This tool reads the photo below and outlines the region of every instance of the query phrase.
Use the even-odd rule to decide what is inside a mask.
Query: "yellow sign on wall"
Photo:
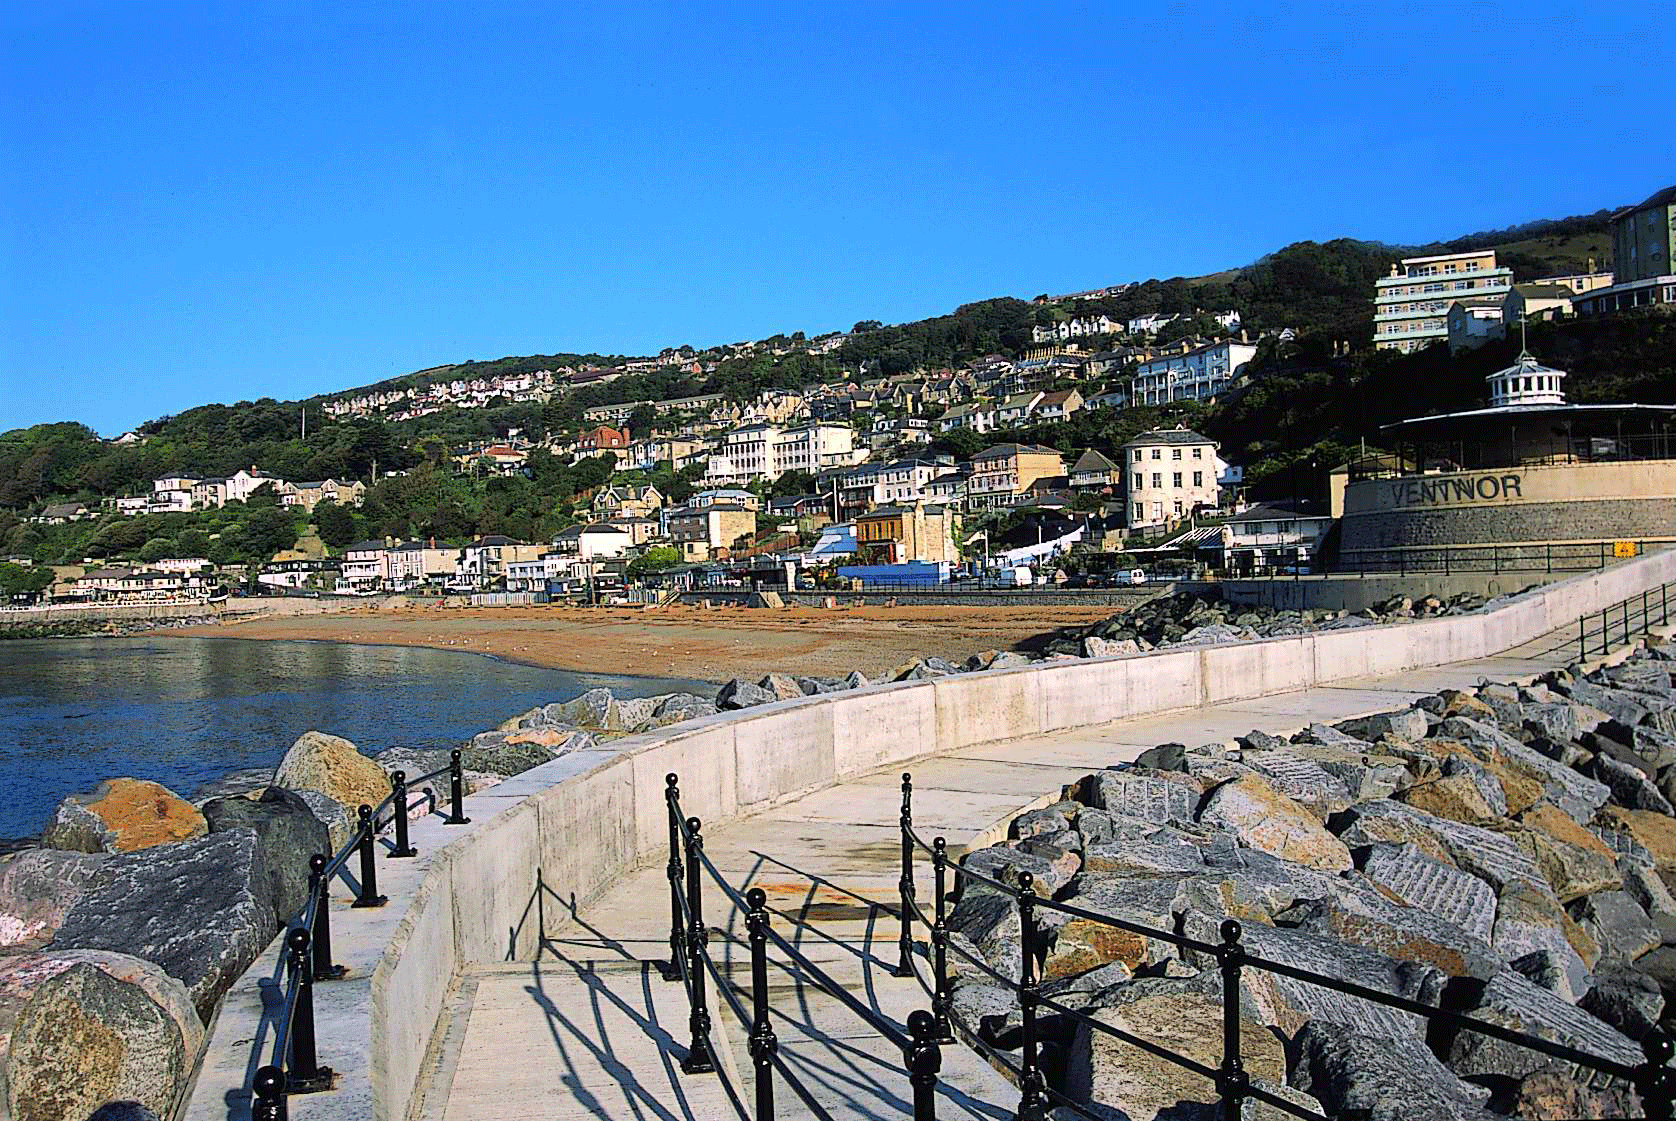
[[[1615,558],[1632,558],[1638,555],[1638,547],[1636,542],[1628,541],[1619,541],[1614,543],[1613,554]]]

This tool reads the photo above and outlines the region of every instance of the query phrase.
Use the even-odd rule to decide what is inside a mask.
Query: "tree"
[[[882,329],[883,325],[881,321],[875,320],[864,320],[857,322],[852,328],[850,333],[854,334],[868,332]]]
[[[628,575],[638,578],[667,570],[681,563],[681,554],[674,546],[651,546],[644,553],[630,561],[627,567]]]
[[[141,548],[138,554],[138,559],[144,563],[152,563],[178,555],[179,549],[176,541],[166,537],[156,537],[146,542]]]
[[[53,584],[54,574],[51,569],[43,567],[25,566],[12,563],[0,563],[0,595],[7,599],[18,597],[34,598]]]
[[[332,501],[318,504],[313,515],[313,522],[322,541],[333,548],[342,548],[355,540],[357,530],[354,513]]]
[[[644,436],[652,431],[656,422],[656,411],[650,403],[642,402],[631,411],[626,422],[626,426],[632,434]]]
[[[280,550],[290,548],[296,541],[296,526],[290,513],[282,508],[268,507],[256,511],[247,522],[245,528],[246,549],[252,560],[266,561]]]
[[[769,492],[772,497],[794,497],[813,493],[816,485],[815,476],[809,472],[798,470],[791,470],[783,473],[774,480]]]

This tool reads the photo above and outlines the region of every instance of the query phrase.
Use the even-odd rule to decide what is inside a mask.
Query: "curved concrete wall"
[[[322,1059],[338,1065],[344,1076],[339,1094],[299,1098],[291,1108],[295,1118],[364,1084],[365,1116],[391,1121],[407,1117],[438,1019],[455,976],[463,965],[535,957],[541,934],[631,869],[667,860],[664,775],[681,775],[683,808],[706,821],[732,818],[854,775],[933,753],[1121,719],[1486,656],[1576,622],[1578,616],[1676,577],[1676,552],[1667,552],[1533,591],[1493,612],[1398,625],[1078,661],[888,685],[766,705],[628,738],[556,760],[467,799],[472,825],[451,829],[430,820],[414,827],[418,861],[380,861],[381,887],[393,901],[380,912],[333,911],[340,959],[371,983],[363,995],[352,981],[316,987],[344,1006],[321,1030]],[[249,1064],[212,1044],[188,1118],[227,1117],[224,1094]],[[246,977],[230,996],[214,1035],[255,1035]],[[367,1046],[364,1071],[342,1062],[346,1034],[352,1051]],[[272,972],[267,954],[250,972]]]

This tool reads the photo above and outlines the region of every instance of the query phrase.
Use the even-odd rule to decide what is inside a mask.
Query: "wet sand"
[[[349,610],[307,616],[274,616],[168,631],[176,635],[346,642],[465,650],[551,668],[607,674],[651,675],[721,681],[737,676],[753,680],[768,672],[837,677],[856,669],[874,680],[903,663],[930,655],[958,661],[986,649],[1007,649],[1071,624],[1087,624],[1115,613],[1113,606],[984,606],[788,608],[779,609],[705,608],[676,605],[655,610],[553,606],[518,608],[445,608],[432,606]]]

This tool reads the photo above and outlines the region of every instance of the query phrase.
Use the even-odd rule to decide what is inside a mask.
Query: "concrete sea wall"
[[[1583,614],[1676,578],[1676,553],[1668,551],[1535,590],[1493,611],[1385,627],[1352,629],[904,682],[767,704],[622,739],[536,767],[468,799],[469,826],[449,828],[432,819],[414,826],[417,860],[379,860],[380,888],[391,902],[377,911],[348,912],[345,887],[333,893],[336,954],[351,978],[316,987],[323,1058],[341,1073],[337,1092],[292,1099],[292,1117],[366,1117],[392,1121],[408,1117],[439,1019],[457,974],[466,965],[535,957],[541,936],[627,871],[666,860],[665,774],[680,774],[684,810],[709,822],[732,818],[854,775],[967,746],[1486,656],[1573,624]],[[185,1117],[198,1121],[244,1115],[239,1089],[262,1061],[264,989],[271,985],[277,942],[227,994]]]

